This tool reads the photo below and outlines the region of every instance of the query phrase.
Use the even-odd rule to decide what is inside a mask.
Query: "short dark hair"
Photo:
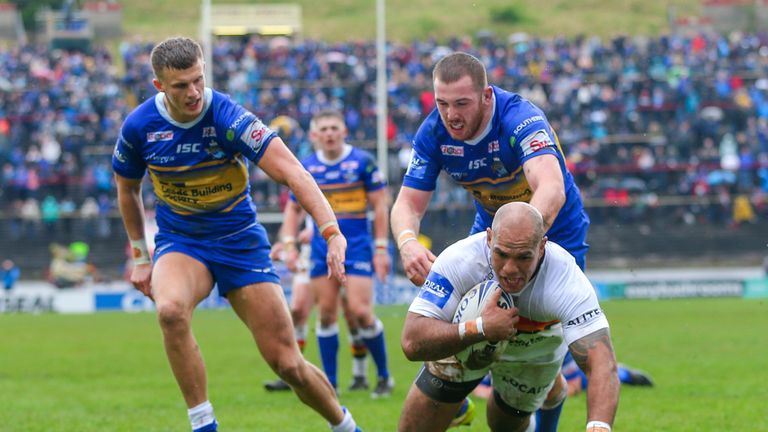
[[[310,128],[314,128],[318,120],[325,118],[334,118],[340,120],[344,125],[345,119],[342,113],[338,110],[328,108],[330,109],[323,109],[315,113],[312,117],[310,124]]]
[[[159,78],[164,69],[184,70],[193,67],[199,60],[203,58],[202,48],[197,42],[192,39],[185,37],[173,37],[165,40],[156,45],[153,49],[150,56],[152,66],[155,76]]]
[[[486,88],[488,84],[486,71],[485,67],[479,59],[469,54],[462,52],[455,52],[440,59],[436,64],[433,71],[433,81],[438,79],[443,82],[448,84],[456,82],[465,76],[470,76],[476,89],[481,92]]]

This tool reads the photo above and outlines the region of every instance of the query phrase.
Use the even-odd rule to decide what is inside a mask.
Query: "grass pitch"
[[[107,313],[91,315],[0,315],[0,429],[4,431],[189,431],[185,407],[165,359],[159,330],[152,314]],[[714,299],[605,302],[619,361],[650,371],[656,383],[655,389],[623,387],[614,431],[673,431],[768,430],[764,404],[768,396],[768,333],[768,300]],[[292,393],[269,394],[263,390],[262,382],[275,378],[261,359],[247,331],[231,311],[199,311],[194,318],[195,332],[206,359],[209,376],[209,392],[223,431],[327,431],[323,420],[299,403]],[[391,368],[398,383],[394,395],[389,400],[371,400],[367,393],[341,392],[341,402],[349,407],[365,431],[395,431],[403,399],[419,365],[407,361],[401,353],[398,340],[406,307],[379,307],[378,312],[387,329]],[[567,401],[560,423],[563,431],[583,430],[585,419],[585,398],[582,394]],[[345,348],[340,350],[340,384],[344,390],[350,381],[350,356]],[[479,414],[473,426],[458,431],[485,431],[484,402],[478,401]],[[308,345],[307,358],[316,363],[320,363],[313,335]],[[372,380],[375,367],[369,367]]]

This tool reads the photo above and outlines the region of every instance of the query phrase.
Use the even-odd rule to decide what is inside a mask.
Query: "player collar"
[[[321,150],[316,150],[316,155],[319,161],[327,165],[334,165],[349,156],[352,150],[352,145],[345,143],[340,154],[340,156],[332,160],[325,157]]]

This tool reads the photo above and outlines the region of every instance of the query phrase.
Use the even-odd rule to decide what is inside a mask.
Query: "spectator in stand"
[[[0,273],[2,273],[3,286],[6,293],[13,289],[21,274],[19,267],[10,259],[5,259],[2,263],[2,268],[0,268]]]

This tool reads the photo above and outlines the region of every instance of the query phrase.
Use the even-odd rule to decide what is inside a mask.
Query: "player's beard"
[[[476,137],[480,132],[480,128],[482,123],[483,117],[482,105],[478,104],[476,111],[469,116],[463,116],[458,120],[449,121],[443,117],[443,121],[449,134],[454,140],[461,141],[467,141]],[[451,127],[451,125],[459,124],[462,128],[458,130]]]

